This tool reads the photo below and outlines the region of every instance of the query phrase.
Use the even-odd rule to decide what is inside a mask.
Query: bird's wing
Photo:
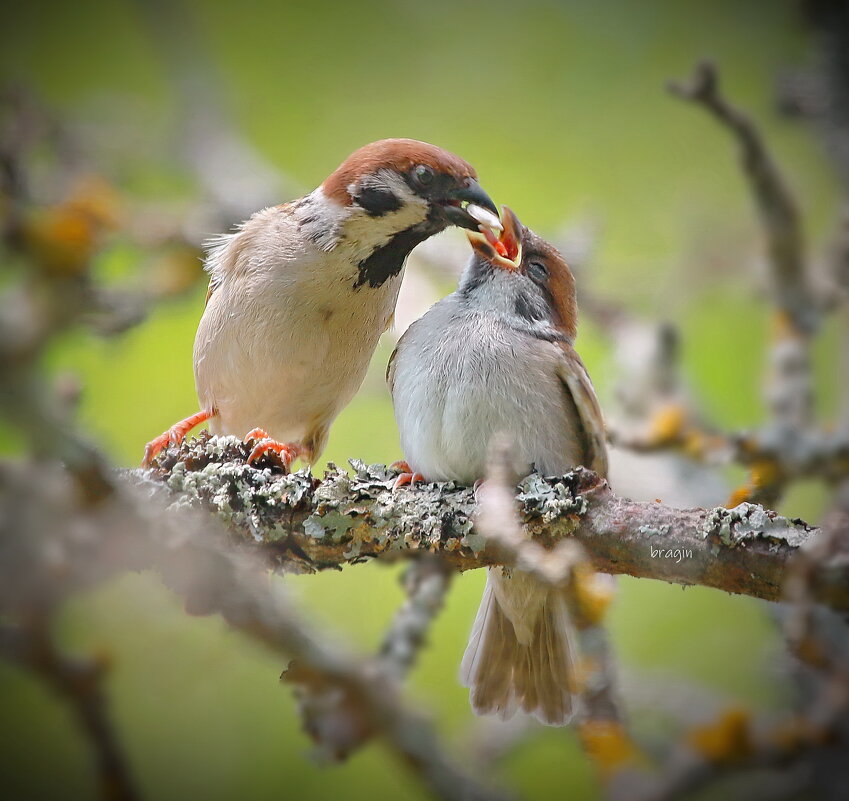
[[[608,468],[605,438],[605,429],[603,415],[591,381],[585,367],[580,358],[571,345],[565,342],[559,344],[560,356],[558,364],[558,375],[564,387],[568,403],[573,406],[576,418],[580,422],[582,432],[583,464],[605,478]]]
[[[406,346],[405,340],[410,336],[410,332],[420,323],[423,318],[422,317],[410,324],[399,339],[388,361],[385,377],[390,390],[390,394],[394,396],[395,370],[395,359],[401,349]]]

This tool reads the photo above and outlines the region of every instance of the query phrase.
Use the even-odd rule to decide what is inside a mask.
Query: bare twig
[[[815,329],[817,321],[816,305],[807,279],[802,229],[796,204],[762,138],[750,119],[721,95],[717,70],[712,63],[704,62],[697,66],[689,83],[670,82],[669,89],[674,95],[701,104],[732,132],[740,145],[742,163],[750,184],[767,237],[767,248],[772,271],[772,286],[776,305],[790,317],[798,330],[810,333]]]
[[[81,728],[90,742],[96,758],[99,794],[102,801],[134,801],[139,797],[132,780],[124,754],[108,713],[108,706],[102,687],[105,663],[98,659],[85,660],[71,658],[60,651],[52,639],[46,621],[37,616],[20,626],[5,625],[0,628],[0,657],[32,671],[59,694],[72,707]]]
[[[450,586],[453,573],[442,559],[434,557],[422,559],[411,564],[402,576],[408,598],[398,611],[385,635],[380,651],[381,662],[396,679],[402,679],[413,666],[420,650],[426,642],[427,633],[433,621],[443,607],[445,597]]]

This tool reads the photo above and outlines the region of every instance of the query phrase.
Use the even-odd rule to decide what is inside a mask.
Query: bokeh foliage
[[[760,389],[767,314],[757,303],[752,265],[760,258],[759,233],[728,137],[701,115],[663,92],[665,79],[686,74],[697,57],[712,56],[722,68],[727,94],[757,117],[802,204],[815,248],[833,224],[836,188],[817,142],[805,128],[775,114],[774,83],[779,70],[805,61],[808,45],[793,2],[767,2],[486,2],[208,2],[186,4],[228,110],[249,140],[304,188],[317,184],[351,149],[384,136],[412,136],[447,146],[473,162],[494,199],[508,203],[538,232],[551,232],[569,218],[598,220],[599,244],[585,281],[650,317],[672,319],[682,329],[688,377],[712,417],[731,428],[761,419]],[[133,576],[74,602],[64,615],[64,635],[73,648],[108,647],[116,667],[110,680],[117,717],[142,788],[150,798],[421,798],[420,789],[375,744],[341,767],[320,767],[302,758],[310,745],[298,730],[292,700],[276,681],[282,665],[215,619],[190,619],[150,576]],[[151,150],[145,165],[115,176],[122,189],[165,201],[185,195],[188,185],[171,163],[152,154],[178,136],[179,102],[142,2],[91,0],[75,4],[44,2],[15,7],[15,23],[1,33],[0,70],[4,78],[26,82],[63,114],[92,122],[127,114],[127,133]],[[776,704],[785,690],[768,666],[777,646],[765,605],[704,590],[625,580],[609,623],[623,666],[681,674],[752,706]],[[76,332],[53,353],[51,368],[76,372],[84,382],[81,419],[121,465],[137,463],[145,441],[195,408],[190,349],[204,294],[200,287],[191,296],[158,309],[146,324],[115,341]],[[0,665],[0,776],[11,797],[83,797],[93,786],[85,749],[64,709],[28,678]],[[360,647],[373,648],[401,596],[394,568],[362,566],[335,574],[287,579],[320,624]],[[460,747],[472,717],[455,675],[485,576],[478,572],[458,579],[411,684]],[[366,386],[333,428],[326,459],[343,464],[349,455],[384,463],[400,456],[390,402],[380,377],[390,350],[382,345]],[[533,797],[592,797],[595,783],[570,732],[550,731],[537,737],[508,760],[503,773]],[[585,324],[577,343],[604,399],[613,370],[603,332]],[[835,406],[829,379],[837,335],[829,330],[818,345],[817,362],[827,413]],[[816,519],[820,499],[813,488],[790,494],[785,511]],[[137,254],[116,248],[103,256],[105,271],[125,271]]]

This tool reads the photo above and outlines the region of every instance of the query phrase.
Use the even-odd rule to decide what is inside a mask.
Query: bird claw
[[[151,467],[153,461],[163,450],[172,445],[179,445],[184,440],[191,429],[214,416],[215,412],[204,410],[188,417],[172,426],[162,434],[146,444],[141,467],[146,468]]]
[[[178,443],[174,429],[170,428],[165,432],[147,443],[145,447],[143,459],[141,465],[144,468],[150,468],[155,458],[170,445]]]
[[[252,465],[263,456],[269,453],[274,453],[287,471],[289,471],[294,460],[302,454],[302,447],[296,443],[283,443],[271,438],[266,431],[260,428],[254,428],[244,438],[245,443],[254,442],[256,443],[247,459],[247,464]]]
[[[419,482],[424,482],[424,476],[420,473],[413,471],[407,462],[402,460],[394,462],[389,466],[401,472],[392,484],[392,492],[403,486],[412,486]]]

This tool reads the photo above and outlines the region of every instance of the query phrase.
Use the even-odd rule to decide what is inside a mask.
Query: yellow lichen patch
[[[752,502],[758,494],[781,483],[784,479],[784,475],[780,465],[775,460],[768,458],[762,458],[752,462],[749,469],[749,479],[747,484],[737,488],[732,494],[727,505],[728,508],[732,508],[744,502]]]
[[[25,224],[24,233],[28,250],[41,269],[53,275],[75,275],[85,271],[94,252],[95,233],[88,219],[78,214],[75,210],[60,206],[55,208],[43,210],[33,215]]]
[[[782,477],[782,472],[780,467],[776,461],[772,459],[761,459],[754,462],[750,468],[750,479],[753,486],[758,490],[773,486],[781,481]]]
[[[584,749],[599,771],[603,779],[607,779],[624,768],[640,766],[644,760],[639,750],[629,736],[622,724],[616,721],[600,720],[587,720],[580,725],[579,734]]]
[[[573,613],[575,625],[582,629],[600,623],[616,594],[615,585],[608,576],[600,576],[588,564],[580,563],[573,568],[570,586],[570,596],[574,606]]]
[[[710,446],[709,438],[705,433],[695,429],[690,429],[685,434],[683,440],[683,450],[690,458],[697,459],[701,459],[708,450]]]
[[[108,184],[98,178],[89,178],[79,182],[64,201],[56,205],[34,211],[23,224],[24,240],[34,260],[43,271],[56,275],[78,275],[86,270],[99,242],[100,237],[106,230],[116,227],[119,219],[117,195]]]
[[[63,204],[65,207],[73,208],[76,212],[89,218],[95,226],[101,229],[117,229],[121,224],[124,216],[124,212],[120,198],[114,187],[98,175],[89,175],[81,178],[75,183]]]
[[[739,707],[732,707],[724,712],[715,722],[693,729],[688,736],[688,741],[695,750],[711,762],[718,763],[739,761],[752,755],[752,743],[749,712]]]
[[[654,445],[661,445],[674,443],[680,440],[687,417],[686,411],[682,405],[677,403],[672,403],[661,407],[652,417],[649,433],[649,441]]]
[[[739,487],[733,491],[726,505],[726,507],[730,509],[736,507],[742,503],[750,501],[753,495],[753,489],[748,483]]]

